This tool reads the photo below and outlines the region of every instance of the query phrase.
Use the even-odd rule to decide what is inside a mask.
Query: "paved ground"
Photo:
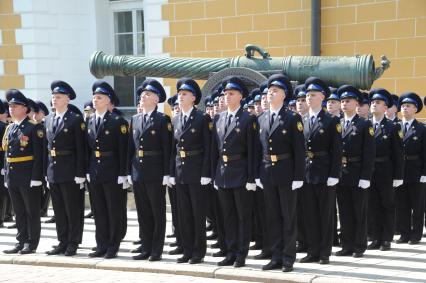
[[[259,253],[259,251],[251,251],[245,268],[237,269],[230,267],[219,267],[215,264],[222,258],[214,258],[210,255],[217,250],[209,248],[205,263],[199,265],[179,264],[175,263],[177,256],[171,256],[166,253],[173,248],[166,245],[162,262],[135,261],[131,259],[132,254],[128,251],[136,247],[131,243],[138,238],[138,227],[135,211],[128,211],[128,231],[119,253],[119,257],[111,260],[99,259],[90,259],[87,255],[95,244],[94,237],[95,226],[92,219],[86,219],[83,243],[78,251],[78,255],[71,258],[62,256],[46,256],[45,251],[50,250],[52,245],[56,243],[56,233],[54,224],[42,224],[42,236],[39,248],[36,254],[22,256],[18,255],[7,255],[0,253],[0,271],[0,283],[3,278],[17,282],[21,279],[8,277],[13,271],[23,267],[19,265],[91,268],[87,270],[75,269],[66,269],[69,274],[97,274],[101,270],[117,270],[121,271],[172,274],[210,278],[270,282],[354,282],[358,281],[403,282],[426,282],[426,238],[419,245],[411,246],[407,244],[392,244],[392,250],[386,252],[374,251],[367,251],[364,258],[355,259],[351,257],[330,257],[331,264],[327,265],[295,263],[295,272],[285,274],[278,270],[265,272],[261,271],[261,266],[268,262],[264,260],[254,260],[253,256]],[[14,246],[16,229],[1,228],[0,233],[0,251]],[[24,266],[24,270],[32,270],[36,273],[44,273],[43,269]],[[170,215],[168,213],[167,235],[171,232]],[[161,275],[158,279],[168,281],[169,277]],[[297,259],[302,258],[306,254],[298,254]],[[175,239],[166,239],[167,244]],[[151,276],[156,280],[158,275],[146,275]],[[193,278],[183,281],[199,280]],[[102,277],[110,276],[105,273]],[[22,279],[26,283],[30,281]],[[332,250],[337,251],[338,247]]]

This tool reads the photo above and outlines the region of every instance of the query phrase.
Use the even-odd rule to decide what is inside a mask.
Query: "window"
[[[115,53],[118,55],[135,55],[142,56],[145,54],[144,31],[144,19],[143,10],[133,10],[129,11],[120,11],[114,12],[114,37]],[[126,112],[129,110],[133,111],[136,104],[137,104],[136,91],[137,86],[141,84],[146,79],[143,77],[122,77],[114,76],[114,88],[120,100],[120,108]]]

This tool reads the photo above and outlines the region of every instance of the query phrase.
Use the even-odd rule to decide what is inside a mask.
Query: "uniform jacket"
[[[403,138],[403,146],[405,158],[404,183],[415,183],[419,182],[421,176],[426,176],[426,129],[424,125],[420,123],[416,119],[412,122],[411,126],[405,134]],[[403,128],[403,122],[401,122],[401,128]]]

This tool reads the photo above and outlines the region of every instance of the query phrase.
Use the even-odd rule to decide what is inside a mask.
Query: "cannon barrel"
[[[319,77],[330,85],[335,87],[345,84],[349,84],[361,89],[369,89],[375,80],[379,78],[388,67],[390,63],[385,56],[381,56],[381,67],[375,68],[374,60],[372,55],[340,56],[292,56],[271,58],[263,49],[253,45],[246,45],[246,55],[233,58],[167,58],[143,57],[120,55],[107,55],[101,51],[93,53],[90,62],[90,70],[93,75],[98,78],[111,75],[116,76],[132,76],[155,77],[172,78],[191,77],[195,79],[208,79],[210,75],[231,67],[243,67],[248,68],[268,76],[274,73],[282,72],[289,76],[291,80],[303,82],[310,76]],[[262,58],[254,57],[255,52],[259,53]]]

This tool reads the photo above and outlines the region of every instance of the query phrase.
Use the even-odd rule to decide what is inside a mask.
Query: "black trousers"
[[[342,248],[353,252],[362,253],[366,250],[367,244],[367,210],[369,189],[363,189],[359,187],[341,186],[338,185],[337,190],[337,197],[339,210],[341,233]]]
[[[241,187],[239,188],[226,188],[228,189],[219,188],[219,199],[223,212],[227,256],[231,256],[237,259],[245,259],[248,254],[251,236],[251,224],[252,216],[253,196],[254,196],[252,191],[247,191],[245,187]]]
[[[80,229],[79,238],[79,242],[77,243],[81,244],[82,242],[84,229],[85,203],[85,188],[81,188],[83,189],[79,189],[79,197],[78,201],[79,205]],[[84,185],[85,185],[86,188],[86,182]]]
[[[1,226],[4,222],[6,213],[7,204],[8,192],[6,188],[4,186],[4,182],[3,178],[0,178],[0,183],[1,181],[0,188],[0,224]]]
[[[225,232],[223,213],[220,203],[219,198],[219,194],[218,190],[215,189],[213,185],[209,184],[210,185],[207,185],[208,196],[208,200],[215,222],[215,228],[218,236],[217,241],[219,245],[220,250],[225,251],[226,251]]]
[[[65,183],[49,183],[50,189],[51,190],[52,204],[55,216],[58,241],[63,245],[72,245],[76,246],[80,243],[81,225],[81,216],[80,193],[79,185],[74,182],[69,182]]]
[[[297,219],[297,190],[292,190],[291,186],[281,186],[264,186],[265,205],[266,209],[265,211],[267,222],[267,230],[269,233],[269,241],[271,248],[272,256],[272,260],[282,261],[288,264],[293,264],[296,258]]]
[[[47,215],[49,204],[51,197],[51,193],[49,188],[47,188],[47,185],[43,182],[42,188],[41,205],[41,216],[47,216]]]
[[[299,188],[299,193],[298,191],[299,196],[297,199],[297,242],[299,247],[303,247],[305,248],[308,246],[306,232],[304,219],[305,221],[304,210],[304,206],[303,199],[301,196],[303,193],[305,185],[304,187]]]
[[[96,230],[96,235],[97,249],[100,251],[104,251],[109,250],[117,252],[119,248],[120,244],[126,233],[127,227],[127,216],[126,203],[127,191],[122,189],[122,185],[117,184],[114,180],[113,182],[99,183],[91,183],[91,187],[93,200]]]
[[[166,198],[165,200],[166,188],[162,184],[162,180],[155,182],[133,182],[133,189],[138,216],[138,221],[141,231],[143,251],[147,252],[155,256],[159,256],[163,253],[166,225]]]
[[[329,187],[325,184],[305,184],[302,191],[301,198],[303,199],[304,211],[304,220],[307,243],[308,243],[307,250],[308,254],[317,257],[329,257],[331,254],[334,235],[334,217],[336,198],[336,191],[335,187]]]
[[[425,184],[418,182],[420,183],[413,183],[405,184],[405,183],[396,189],[396,204],[398,208],[397,211],[397,220],[399,231],[401,234],[401,238],[412,240],[421,240],[423,231],[424,216],[425,206]]]
[[[206,198],[207,192],[204,187],[197,183],[198,184],[176,184],[176,189],[178,213],[179,221],[178,219],[179,231],[181,238],[181,245],[184,251],[184,255],[193,258],[204,258],[206,251]]]
[[[176,186],[171,186],[173,187],[168,187],[168,194],[170,202],[171,207],[172,221],[172,230],[175,235],[176,242],[178,246],[181,246],[181,239],[178,222],[179,221],[177,203]]]
[[[28,243],[31,249],[36,249],[38,246],[40,238],[41,226],[40,216],[41,196],[41,185],[36,187],[12,187],[8,188],[11,200],[15,213],[17,230],[17,234],[16,238],[19,243],[22,244]]]
[[[369,196],[368,205],[370,214],[371,226],[371,235],[373,239],[380,242],[387,241],[391,242],[394,236],[395,220],[395,189],[393,188],[392,179],[387,180],[373,180],[369,192]]]
[[[262,251],[266,254],[270,254],[270,246],[268,240],[267,226],[266,222],[265,209],[265,201],[263,189],[257,187],[254,193],[253,210],[253,229],[252,227],[254,241],[262,246]]]

